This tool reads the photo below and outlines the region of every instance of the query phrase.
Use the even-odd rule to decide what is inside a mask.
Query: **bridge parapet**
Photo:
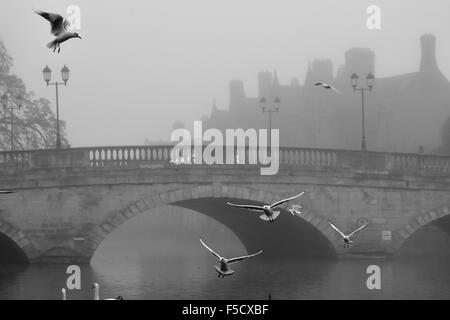
[[[156,145],[152,146],[113,146],[78,148],[62,149],[29,150],[7,151],[0,152],[0,171],[11,169],[19,170],[24,169],[60,167],[83,167],[87,168],[106,167],[128,167],[151,166],[170,162],[174,146],[170,145]],[[409,172],[437,174],[446,174],[450,172],[450,156],[422,154],[392,153],[329,149],[300,148],[283,147],[279,148],[279,161],[281,166],[304,166],[343,169],[358,169],[369,172],[373,171],[380,172]],[[224,147],[221,156],[224,163],[234,164],[239,165],[258,165],[258,150],[247,148],[235,148]],[[198,151],[193,146],[191,150],[192,164],[185,158],[180,158],[178,163],[174,164],[182,167],[197,165],[193,159]]]

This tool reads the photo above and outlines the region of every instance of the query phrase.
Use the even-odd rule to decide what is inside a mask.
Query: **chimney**
[[[230,90],[230,99],[229,103],[230,105],[229,109],[233,111],[235,110],[239,110],[239,108],[243,105],[245,98],[244,86],[242,81],[238,80],[233,80],[229,82]]]
[[[259,93],[259,97],[266,96],[270,95],[270,91],[272,84],[272,74],[268,71],[260,71],[258,75],[258,83]]]
[[[312,68],[311,63],[310,61],[308,67],[307,72],[305,78],[304,85],[306,86],[310,85],[313,81],[312,76]]]
[[[436,60],[435,51],[436,41],[434,36],[430,34],[425,34],[420,38],[421,44],[421,54],[420,71],[425,72],[434,71],[438,69]]]
[[[274,70],[273,83],[273,87],[276,88],[280,87],[280,84],[278,78],[277,72],[278,71]]]

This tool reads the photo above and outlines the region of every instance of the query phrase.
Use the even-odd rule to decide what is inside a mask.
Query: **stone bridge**
[[[450,157],[444,156],[298,148],[280,148],[280,169],[277,175],[269,176],[260,175],[260,165],[249,164],[248,157],[233,165],[175,164],[169,162],[172,146],[126,146],[122,147],[98,147],[57,150],[31,150],[0,153],[0,189],[12,190],[16,193],[0,195],[0,260],[57,263],[88,263],[101,242],[120,225],[139,214],[152,214],[152,208],[170,205],[192,209],[215,219],[233,231],[249,252],[265,248],[265,257],[336,257],[358,254],[370,255],[374,254],[395,255],[411,236],[430,225],[450,230],[450,192]],[[281,216],[273,223],[266,223],[248,211],[227,206],[226,201],[238,203],[270,203],[302,191],[306,193],[292,203],[284,205]],[[357,236],[355,244],[347,250],[328,224],[327,219],[332,220],[344,230],[348,231],[367,221],[370,225]],[[301,204],[303,212],[294,216],[287,211],[292,204]]]

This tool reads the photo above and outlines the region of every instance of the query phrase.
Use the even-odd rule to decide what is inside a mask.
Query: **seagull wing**
[[[241,261],[247,258],[253,257],[257,255],[258,255],[264,251],[262,250],[260,250],[260,251],[254,254],[247,255],[233,258],[229,259],[228,260],[228,264],[231,264],[236,262]]]
[[[341,92],[334,87],[332,86],[329,87],[336,92],[341,94]]]
[[[366,227],[367,227],[367,224],[366,224],[362,226],[357,229],[350,234],[349,235],[348,237],[351,237],[352,236]]]
[[[15,191],[4,190],[0,190],[0,194],[8,194],[15,193]]]
[[[293,216],[294,215],[296,214],[300,215],[302,214],[301,209],[302,211],[302,207],[299,205],[293,205],[289,210]]]
[[[51,34],[57,36],[65,32],[70,24],[69,23],[68,21],[64,19],[61,15],[37,10],[34,10],[34,12],[40,15],[51,23]]]
[[[335,230],[344,238],[345,236],[330,220],[327,220],[327,221],[331,227]]]
[[[247,209],[254,211],[256,211],[261,212],[259,211],[264,211],[264,208],[260,206],[252,205],[240,205],[227,202],[228,205],[235,207]]]
[[[222,260],[222,257],[206,245],[200,237],[200,241],[203,246],[214,255],[220,260],[221,258]]]
[[[70,22],[66,19],[63,20],[63,25],[64,31],[67,31],[70,27],[71,26]]]
[[[294,199],[302,195],[303,194],[305,193],[303,192],[301,192],[301,193],[295,196],[285,199],[279,201],[269,206],[272,208],[273,208],[284,203]]]

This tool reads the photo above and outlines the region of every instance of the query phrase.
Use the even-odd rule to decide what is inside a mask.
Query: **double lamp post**
[[[66,86],[69,79],[69,73],[70,71],[67,66],[63,65],[65,66],[61,69],[61,77],[63,81],[64,82],[57,82],[59,81],[51,82],[50,83],[51,77],[51,70],[47,65],[43,70],[43,75],[44,79],[47,84],[47,86],[52,85],[54,85],[56,89],[56,118],[57,116],[56,125],[56,149],[60,149],[61,147],[60,133],[59,124],[59,101],[58,97],[59,93],[58,91],[59,85],[63,85]]]
[[[374,80],[375,78],[372,73],[369,73],[366,77],[366,81],[367,87],[358,87],[358,83],[359,77],[356,73],[353,73],[350,78],[351,80],[351,84],[353,88],[354,91],[360,91],[361,93],[362,105],[361,103],[362,109],[362,133],[361,150],[366,152],[367,148],[366,144],[365,125],[365,119],[364,98],[364,93],[367,91],[372,91],[373,86],[374,84]]]
[[[268,106],[265,97],[261,97],[260,101],[259,102],[263,113],[268,113],[269,115],[269,121],[268,142],[268,146],[270,151],[271,145],[271,139],[272,119],[272,114],[274,113],[278,113],[280,108],[280,99],[276,96],[273,102],[273,105]]]

